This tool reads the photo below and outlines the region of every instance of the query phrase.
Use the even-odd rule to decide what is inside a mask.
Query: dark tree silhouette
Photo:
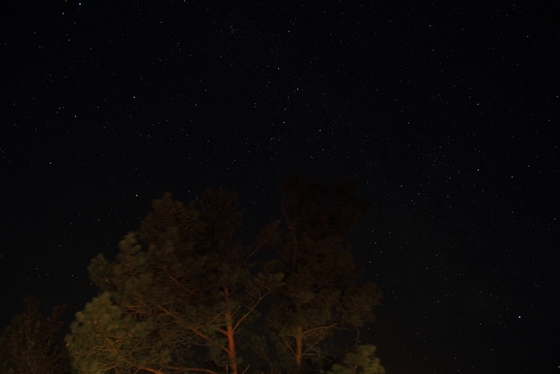
[[[360,269],[353,261],[350,247],[343,243],[367,205],[355,197],[353,184],[325,185],[305,182],[293,177],[285,182],[282,206],[286,226],[282,229],[277,221],[264,226],[252,245],[242,246],[238,238],[243,216],[237,210],[237,196],[228,190],[206,191],[200,200],[186,204],[172,200],[170,193],[153,201],[151,213],[141,222],[139,230],[123,237],[115,261],[108,261],[102,254],[93,259],[89,267],[90,279],[100,288],[100,293],[77,314],[66,340],[74,368],[81,374],[128,373],[178,374],[187,372],[208,374],[257,372],[244,359],[256,353],[268,361],[270,373],[303,372],[302,362],[311,356],[317,362],[311,369],[316,372],[326,366],[323,357],[330,354],[321,344],[336,331],[349,328],[357,329],[374,319],[372,309],[381,300],[381,293],[373,283],[360,283]],[[263,264],[253,259],[266,247],[277,258]],[[344,365],[331,368],[337,372],[351,368],[355,363],[354,356],[348,356]],[[358,347],[359,366],[374,352]],[[260,332],[265,320],[268,334]],[[278,353],[270,354],[270,347],[278,348]]]
[[[237,341],[243,325],[249,323],[256,308],[263,299],[281,281],[281,275],[267,275],[252,272],[250,258],[255,252],[273,243],[276,224],[265,226],[254,246],[242,247],[235,236],[241,227],[241,214],[235,211],[236,195],[224,189],[216,191],[207,190],[200,201],[186,206],[167,195],[153,203],[153,212],[146,217],[137,233],[130,233],[120,244],[116,261],[110,263],[101,255],[94,259],[89,268],[92,281],[101,288],[102,293],[86,306],[85,310],[78,314],[67,340],[76,367],[83,373],[95,373],[111,370],[135,369],[153,373],[187,372],[216,373],[222,371],[237,374],[241,363]]]
[[[367,206],[366,202],[355,197],[355,184],[347,183],[324,185],[318,182],[307,182],[292,176],[285,181],[283,188],[282,210],[287,227],[280,237],[280,254],[270,265],[275,271],[285,274],[285,286],[277,290],[279,299],[267,317],[270,334],[281,352],[291,357],[296,370],[301,372],[303,361],[306,357],[312,357],[319,362],[325,353],[321,348],[321,343],[336,330],[346,327],[359,328],[366,322],[373,322],[372,308],[380,302],[382,294],[374,283],[358,284],[362,269],[353,261],[350,245],[344,244],[345,237],[353,228]]]
[[[8,326],[3,329],[0,335],[0,372],[8,374],[64,374],[70,371],[68,358],[59,336],[60,330],[63,324],[62,317],[64,306],[55,306],[49,316],[42,316],[40,309],[41,303],[30,296],[25,296],[24,301],[24,312],[14,317]]]

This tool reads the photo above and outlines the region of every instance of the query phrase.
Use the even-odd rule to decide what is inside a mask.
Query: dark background
[[[197,197],[208,187],[225,187],[238,191],[246,225],[244,234],[248,239],[264,223],[279,216],[279,184],[289,172],[321,180],[351,179],[360,183],[359,195],[372,201],[372,207],[350,238],[355,248],[355,259],[365,267],[367,279],[377,282],[386,295],[375,323],[361,333],[362,343],[374,343],[387,373],[560,373],[560,263],[558,251],[558,129],[560,45],[557,4],[546,7],[490,2],[470,5],[383,1],[307,1],[225,2],[68,0],[47,2],[31,7],[15,1],[2,2],[0,169],[0,238],[1,326],[22,310],[21,299],[30,292],[48,307],[69,302],[69,319],[97,292],[88,279],[87,264],[99,251],[113,257],[118,241],[150,211],[150,201],[168,191],[183,202]]]

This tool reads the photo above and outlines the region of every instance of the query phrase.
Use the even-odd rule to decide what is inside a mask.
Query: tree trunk
[[[302,357],[303,348],[302,347],[302,341],[303,329],[301,325],[300,324],[297,328],[296,337],[295,336],[296,342],[296,348],[295,355],[297,371],[299,372],[301,371]]]
[[[238,374],[238,369],[236,357],[235,337],[234,333],[232,317],[231,310],[228,304],[226,307],[225,321],[226,319],[226,327],[227,349],[227,353],[229,364],[229,368],[228,372],[232,374]],[[225,288],[224,292],[226,299],[227,304],[229,297],[229,289]]]

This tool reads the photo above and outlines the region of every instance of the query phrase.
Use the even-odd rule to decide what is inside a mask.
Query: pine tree
[[[237,196],[228,190],[206,191],[199,200],[185,205],[166,194],[152,203],[152,212],[141,222],[139,231],[128,233],[120,243],[117,257],[109,262],[102,254],[93,259],[89,267],[90,279],[100,288],[100,293],[77,315],[65,340],[75,368],[79,374],[122,373],[178,374],[187,372],[213,374],[246,372],[249,365],[242,359],[250,354],[248,349],[267,360],[272,372],[303,372],[306,359],[316,359],[311,369],[317,372],[326,366],[325,356],[333,354],[323,346],[327,337],[345,329],[357,329],[374,319],[372,309],[381,300],[381,293],[374,283],[361,283],[361,268],[353,261],[351,247],[344,241],[367,205],[355,197],[355,187],[350,184],[325,185],[307,182],[291,177],[283,186],[282,210],[285,222],[283,229],[277,221],[264,226],[252,246],[242,246],[237,236],[242,226],[242,216],[237,210]],[[273,249],[274,259],[264,264],[258,263],[255,255],[266,248]],[[266,345],[272,341],[279,352],[271,354]],[[268,334],[260,333],[264,324]],[[366,354],[359,349],[358,356]]]
[[[66,374],[70,368],[65,349],[59,340],[60,330],[63,324],[62,317],[64,306],[55,306],[49,316],[43,316],[40,311],[41,303],[30,296],[25,296],[24,301],[24,313],[18,315],[13,318],[8,326],[3,329],[0,335],[0,369],[1,373],[22,374]]]
[[[373,345],[360,345],[356,347],[355,352],[350,352],[346,354],[342,364],[334,364],[330,371],[323,372],[325,374],[385,374],[385,369],[380,364],[380,360],[375,355],[376,347]]]
[[[359,328],[366,322],[371,322],[375,319],[371,309],[380,302],[381,293],[374,283],[359,284],[360,268],[353,260],[350,246],[344,244],[344,238],[351,231],[368,204],[354,197],[355,185],[346,183],[328,185],[303,181],[295,177],[290,177],[284,182],[282,208],[287,227],[281,236],[279,257],[269,264],[275,271],[285,273],[285,286],[277,290],[277,301],[267,317],[270,335],[281,352],[292,358],[292,365],[296,371],[302,371],[304,359],[311,357],[322,360],[321,343],[336,330],[346,327]]]
[[[89,269],[92,280],[103,292],[78,315],[67,341],[76,366],[83,374],[112,369],[116,372],[137,369],[153,373],[185,372],[217,373],[223,370],[235,374],[239,373],[241,361],[237,344],[244,325],[250,322],[258,305],[280,281],[280,275],[265,275],[257,273],[250,262],[251,256],[261,249],[272,244],[277,224],[266,225],[254,246],[242,247],[237,238],[243,216],[234,210],[237,196],[223,188],[217,191],[207,190],[200,201],[185,206],[167,194],[153,203],[153,210],[142,223],[139,232],[127,235],[121,242],[116,260],[110,263],[101,255],[93,259]]]

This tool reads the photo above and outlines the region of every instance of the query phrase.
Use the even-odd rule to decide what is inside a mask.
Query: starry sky
[[[557,111],[560,106],[558,5],[539,7],[507,2],[464,5],[406,1],[292,1],[240,2],[71,0],[44,2],[31,9],[14,0],[2,2],[2,14],[7,16],[1,33],[0,237],[1,326],[20,311],[24,294],[32,294],[48,307],[68,302],[71,316],[97,293],[87,278],[87,264],[99,252],[114,256],[118,241],[150,212],[150,201],[169,191],[182,202],[197,198],[207,188],[226,187],[238,192],[248,239],[264,223],[279,216],[279,185],[288,173],[328,181],[348,178],[359,183],[359,195],[373,204],[349,239],[353,243],[355,260],[364,266],[367,280],[376,281],[385,294],[376,322],[361,333],[362,342],[375,344],[387,373],[560,373],[560,282],[558,177],[560,136]]]

